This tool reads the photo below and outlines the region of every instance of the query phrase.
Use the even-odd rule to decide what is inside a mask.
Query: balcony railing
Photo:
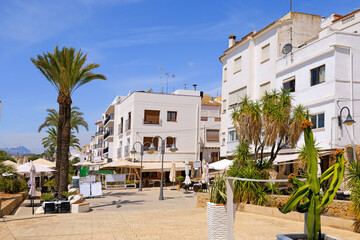
[[[93,146],[97,149],[98,148],[104,148],[105,147],[104,143],[98,143],[100,144],[96,144]]]
[[[108,130],[105,134],[104,137],[105,140],[107,137],[114,135],[113,134],[113,129]]]
[[[110,114],[105,120],[104,125],[106,125],[109,121],[114,119],[114,115],[112,114]]]
[[[128,157],[129,155],[129,145],[128,145],[124,147],[124,157]]]
[[[125,122],[125,131],[127,131],[131,129],[131,123],[129,119],[128,118]]]
[[[121,158],[122,156],[122,148],[118,148],[117,151],[117,158]]]
[[[103,135],[104,133],[104,131],[99,131],[95,133],[95,136]]]
[[[105,147],[107,148],[104,148],[103,153],[104,154],[108,153],[109,149],[109,147]]]
[[[123,131],[122,124],[119,124],[118,127],[118,133],[119,135],[123,133]]]
[[[162,121],[163,120],[158,119],[160,120],[150,121],[148,121],[144,119],[143,120],[143,124],[157,125],[161,125]]]

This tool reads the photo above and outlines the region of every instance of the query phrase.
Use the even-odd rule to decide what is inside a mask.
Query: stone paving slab
[[[72,240],[87,239],[91,240],[100,239],[126,239],[133,240],[146,239],[169,240],[174,239],[204,240],[208,238],[207,234],[206,213],[206,209],[192,209],[188,210],[149,211],[99,212],[95,212],[76,214],[67,214],[32,216],[5,216],[0,223],[0,239],[19,240],[68,239]],[[283,233],[297,233],[303,231],[303,223],[280,218],[264,216],[251,213],[241,212],[237,212],[235,223],[235,240],[263,240],[276,239],[276,234]],[[360,239],[360,235],[352,232],[328,227],[322,227],[323,232],[340,238],[344,240],[353,240]]]

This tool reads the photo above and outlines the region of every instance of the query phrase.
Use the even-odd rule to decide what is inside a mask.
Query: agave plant
[[[216,204],[226,204],[227,202],[226,183],[226,177],[225,173],[216,176],[210,190],[210,202]]]
[[[304,130],[304,136],[306,149],[307,169],[307,180],[305,184],[299,180],[293,175],[289,176],[289,180],[297,189],[284,206],[279,209],[283,213],[287,213],[293,210],[301,212],[309,212],[307,226],[308,233],[307,238],[309,240],[317,240],[321,239],[321,233],[320,212],[325,206],[331,203],[340,185],[344,175],[345,162],[344,157],[344,150],[340,149],[333,154],[336,158],[336,163],[324,172],[320,178],[317,177],[318,165],[318,159],[316,155],[315,142],[311,128],[312,124],[309,120],[302,123],[302,127]],[[327,181],[331,180],[329,187],[322,197],[320,193],[320,185]]]

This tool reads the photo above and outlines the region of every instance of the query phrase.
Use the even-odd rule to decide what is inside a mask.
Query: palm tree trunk
[[[64,107],[64,122],[62,131],[61,136],[62,134],[62,143],[61,147],[62,149],[61,158],[59,186],[59,192],[60,196],[62,196],[61,192],[67,192],[68,190],[68,182],[69,160],[69,152],[70,142],[71,126],[70,122],[71,112],[71,104],[65,103],[63,103]]]
[[[59,117],[57,131],[57,140],[56,159],[56,169],[54,183],[54,188],[55,192],[59,192],[60,172],[61,167],[62,151],[62,135],[64,119],[64,107],[62,103],[59,103]]]

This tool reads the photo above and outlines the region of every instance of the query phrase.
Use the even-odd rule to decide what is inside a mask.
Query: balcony
[[[107,130],[104,136],[104,139],[106,139],[110,136],[113,136],[113,129],[108,129],[110,130]]]
[[[103,153],[104,154],[108,153],[109,149],[109,147],[105,147],[107,148],[104,148]]]
[[[129,152],[129,145],[128,145],[124,147],[124,157],[128,157],[130,155]]]
[[[104,134],[104,133],[103,129],[102,131],[99,131],[95,133],[95,136],[99,136]]]
[[[143,124],[146,125],[161,125],[162,124],[162,120],[158,119],[160,120],[146,121],[144,118],[143,120]]]
[[[104,148],[105,146],[105,144],[103,143],[98,143],[100,144],[95,144],[94,147],[95,149]]]
[[[125,122],[125,131],[127,131],[131,129],[131,122],[128,118]]]
[[[119,124],[118,127],[118,135],[121,135],[123,132],[123,128],[122,124]]]
[[[117,151],[117,158],[122,158],[122,148],[118,148]]]
[[[114,119],[114,114],[111,114],[105,119],[104,126],[108,123],[109,123],[109,121]]]

